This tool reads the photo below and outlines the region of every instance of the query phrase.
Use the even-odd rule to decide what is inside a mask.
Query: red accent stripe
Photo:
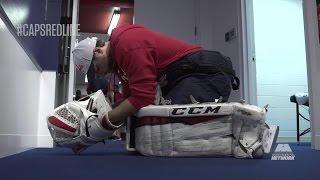
[[[181,123],[185,124],[192,125],[199,123],[201,123],[224,117],[229,116],[227,115],[218,115],[214,116],[206,116],[188,117],[157,117],[151,116],[139,118],[136,121],[136,127],[138,127],[148,125],[159,125],[171,123]]]
[[[59,119],[54,116],[50,116],[48,119],[49,122],[53,125],[66,130],[74,133],[76,130],[76,129],[66,124]]]
[[[111,130],[112,131],[118,129],[118,127],[113,125],[112,125],[110,121],[106,119],[106,116],[104,116],[102,120],[102,123],[101,123],[103,127],[107,130]]]

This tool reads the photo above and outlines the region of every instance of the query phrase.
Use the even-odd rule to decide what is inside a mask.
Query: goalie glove
[[[118,129],[122,125],[114,125],[109,121],[108,116],[108,112],[112,109],[101,90],[100,90],[95,93],[84,98],[82,100],[70,102],[62,105],[57,108],[51,113],[49,115],[47,121],[49,130],[53,139],[54,143],[58,146],[64,147],[68,147],[72,148],[75,153],[79,152],[90,146],[102,141],[113,134],[114,130]]]

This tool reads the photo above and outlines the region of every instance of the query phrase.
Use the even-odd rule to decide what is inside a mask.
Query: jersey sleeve
[[[126,74],[128,78],[128,91],[130,91],[125,94],[128,94],[128,99],[131,104],[137,109],[139,109],[145,106],[152,104],[155,98],[156,90],[157,75],[155,61],[156,63],[156,56],[154,48],[136,48],[138,49],[131,50],[122,55],[120,66]]]

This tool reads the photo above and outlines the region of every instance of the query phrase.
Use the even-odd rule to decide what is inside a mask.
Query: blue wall
[[[16,28],[18,24],[57,24],[60,22],[61,12],[61,6],[62,0],[0,0],[0,4],[9,18],[12,23]],[[28,49],[32,56],[38,63],[43,70],[57,70],[58,65],[59,51],[59,41],[60,37],[43,37],[39,36],[28,36],[26,37],[20,36],[20,39],[25,49]]]

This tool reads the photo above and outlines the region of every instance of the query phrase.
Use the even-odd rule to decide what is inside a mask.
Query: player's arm
[[[137,110],[127,99],[123,101],[118,105],[118,106],[113,109],[108,113],[109,121],[114,124],[118,124],[122,122],[129,116],[133,115]]]
[[[113,109],[120,105],[120,104],[126,100],[127,99],[123,98],[122,99],[118,101],[113,104],[112,103],[112,107]]]
[[[106,119],[108,119],[111,123],[118,124],[124,121],[127,117],[132,115],[138,110],[142,107],[146,106],[150,104],[154,101],[156,88],[156,83],[157,75],[156,66],[154,63],[155,56],[154,48],[147,47],[145,48],[139,48],[132,50],[127,51],[120,56],[119,55],[118,62],[119,65],[127,75],[130,80],[128,89],[129,93],[127,98],[107,114]]]

